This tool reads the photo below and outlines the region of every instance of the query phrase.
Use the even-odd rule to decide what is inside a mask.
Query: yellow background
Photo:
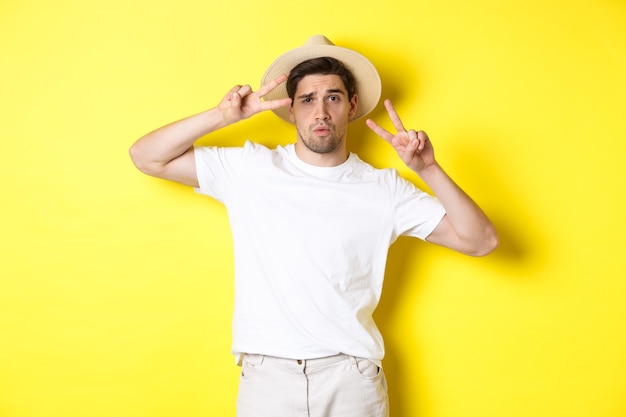
[[[126,151],[133,141],[151,129],[215,105],[233,84],[250,83],[256,89],[264,69],[282,52],[301,45],[311,34],[324,33],[338,44],[359,50],[376,64],[384,81],[383,95],[393,99],[406,125],[429,132],[441,164],[496,222],[502,246],[488,258],[470,258],[405,238],[392,246],[385,290],[377,318],[387,341],[386,373],[389,378],[392,415],[396,417],[616,417],[626,415],[626,313],[624,192],[626,136],[626,3],[621,0],[523,0],[373,1],[149,1],[113,0],[105,2],[32,0],[0,2],[0,234],[0,417],[98,417],[233,416],[239,372],[229,352],[232,303],[232,242],[224,208],[187,188],[141,175],[132,165]],[[269,145],[293,141],[291,127],[267,112],[201,142],[237,145],[249,138]],[[375,166],[396,167],[418,184],[391,149],[358,121],[350,129],[350,147]],[[381,105],[372,116],[389,127]]]

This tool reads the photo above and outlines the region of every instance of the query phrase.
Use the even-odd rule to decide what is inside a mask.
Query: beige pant
[[[243,361],[237,403],[237,417],[389,417],[387,389],[384,373],[377,365],[369,360],[345,355],[338,355],[325,358],[305,360],[284,359],[261,355],[252,355],[246,354]]]

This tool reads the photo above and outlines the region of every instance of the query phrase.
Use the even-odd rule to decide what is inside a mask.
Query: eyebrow
[[[339,89],[328,89],[327,91],[326,89],[326,94],[340,94],[344,95],[346,94],[343,90]],[[301,99],[304,98],[308,98],[313,97],[317,94],[314,92],[310,93],[305,93],[298,96],[296,97]]]

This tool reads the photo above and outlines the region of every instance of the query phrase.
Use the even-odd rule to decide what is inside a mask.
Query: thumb
[[[233,107],[239,107],[241,102],[241,98],[240,96],[237,92],[233,92],[230,99],[231,105]]]
[[[418,135],[414,129],[410,129],[407,133],[408,133],[409,143],[406,148],[408,152],[414,153],[418,149],[419,145]]]

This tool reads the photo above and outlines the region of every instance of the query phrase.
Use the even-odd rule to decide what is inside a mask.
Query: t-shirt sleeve
[[[246,147],[242,148],[238,147],[218,147],[210,146],[206,147],[196,146],[194,150],[197,177],[199,185],[195,190],[197,193],[209,196],[223,203],[232,187],[233,182],[240,171],[243,163]]]
[[[395,231],[397,236],[403,235],[419,238],[423,240],[427,238],[437,226],[446,213],[444,208],[440,201],[435,197],[419,189],[411,183],[403,178],[394,169],[393,174],[393,180],[395,184],[393,197],[394,201],[394,215]]]

